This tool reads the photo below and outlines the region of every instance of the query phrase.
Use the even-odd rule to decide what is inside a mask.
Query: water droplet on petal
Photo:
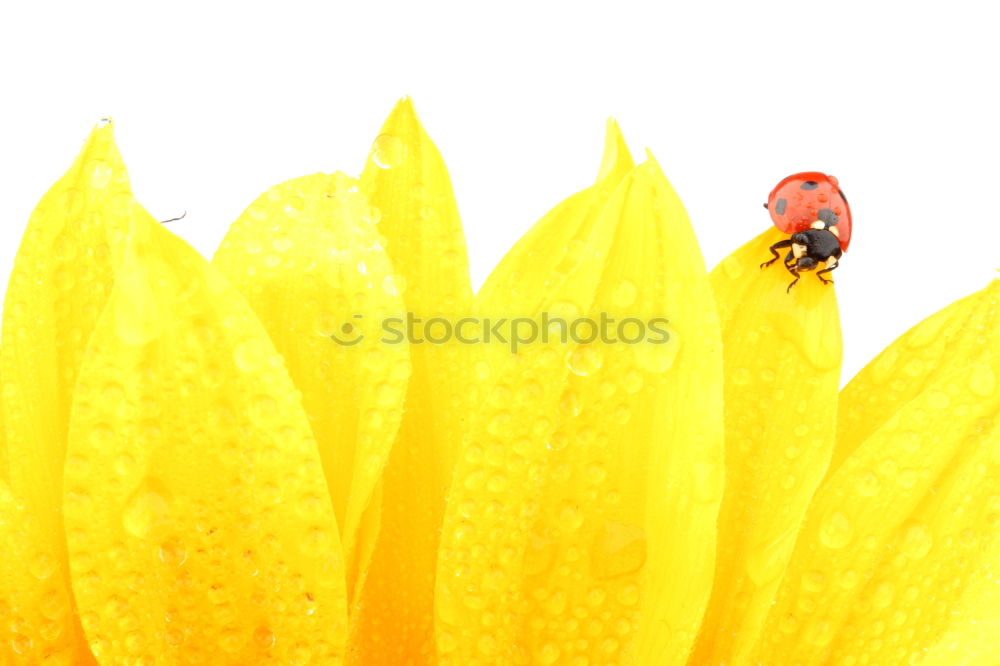
[[[169,503],[164,493],[158,492],[148,483],[140,486],[132,495],[124,507],[122,517],[125,530],[134,536],[141,538],[145,537],[157,527],[166,521],[169,515]]]
[[[673,364],[678,352],[680,341],[675,330],[661,323],[655,325],[664,332],[658,333],[654,331],[650,332],[646,339],[631,346],[635,354],[638,365],[651,372],[658,373],[666,372]]]
[[[925,557],[931,550],[933,543],[933,538],[927,529],[922,526],[916,525],[908,528],[904,533],[900,546],[900,550],[908,556],[914,559],[919,559]]]
[[[645,564],[647,553],[647,539],[645,531],[640,526],[608,520],[597,535],[591,553],[591,564],[595,575],[600,578],[611,578],[631,573],[640,569]]]
[[[603,355],[600,349],[594,345],[584,344],[580,344],[567,355],[567,365],[572,372],[579,376],[587,376],[599,370],[603,361]]]
[[[616,306],[621,308],[625,308],[630,306],[634,303],[637,296],[637,289],[634,283],[627,279],[621,281],[616,287],[612,296],[613,301]]]
[[[993,394],[996,387],[996,383],[995,376],[991,367],[986,362],[980,362],[973,369],[969,382],[969,386],[973,393],[982,397],[988,397]]]
[[[258,626],[253,633],[253,639],[255,644],[259,647],[263,649],[269,648],[275,644],[276,638],[272,630],[266,626]]]
[[[159,551],[159,558],[165,565],[177,567],[183,565],[187,559],[187,553],[183,543],[175,540],[168,540],[161,544]]]
[[[405,156],[405,145],[400,137],[387,134],[381,134],[375,140],[373,146],[372,158],[376,165],[381,168],[386,169],[397,167],[402,163]]]
[[[842,513],[838,511],[834,511],[826,516],[822,522],[819,531],[819,538],[822,544],[832,549],[837,549],[842,548],[848,544],[853,537],[853,529],[847,517]]]

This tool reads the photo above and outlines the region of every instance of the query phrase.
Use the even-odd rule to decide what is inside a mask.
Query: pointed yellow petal
[[[316,445],[296,391],[266,333],[238,292],[195,251],[137,209],[119,279],[91,340],[74,399],[65,480],[65,522],[74,592],[93,653],[106,663],[169,663],[260,664],[319,663],[343,657],[346,635],[346,599],[341,547]]]
[[[973,294],[952,304],[922,321],[891,344],[853,378],[841,392],[839,402],[837,442],[829,473],[833,473],[854,449],[904,405],[948,371],[980,355],[987,338],[983,334],[983,321],[989,315],[979,294]]]
[[[626,176],[635,165],[619,126],[616,120],[609,118],[606,125],[604,152],[597,179],[597,184],[606,183],[612,188]]]
[[[401,100],[384,124],[361,177],[362,189],[380,215],[379,229],[397,274],[405,281],[404,304],[421,322],[415,326],[422,342],[410,345],[412,367],[403,420],[384,475],[381,528],[358,612],[359,623],[352,622],[351,659],[366,666],[428,663],[433,653],[432,626],[434,572],[445,496],[471,402],[470,379],[474,356],[481,352],[475,345],[462,345],[454,338],[446,344],[430,344],[421,331],[431,317],[444,317],[452,322],[471,313],[472,298],[464,238],[448,174],[440,154],[420,124],[409,100]],[[440,340],[442,326],[431,325],[427,333]]]
[[[97,317],[101,313],[114,280],[114,265],[133,203],[127,173],[114,142],[111,123],[102,123],[92,132],[72,167],[44,196],[31,217],[17,255],[5,298],[0,372],[4,380],[4,404],[11,506],[20,507],[16,525],[26,559],[0,558],[0,597],[9,607],[14,637],[0,642],[0,662],[16,664],[40,664],[45,658],[92,664],[70,594],[61,513],[62,472],[71,399],[83,353]]]
[[[840,328],[835,291],[806,273],[789,294],[785,290],[792,278],[778,263],[760,271],[759,264],[770,257],[769,246],[784,237],[772,228],[734,252],[710,274],[720,313],[725,363],[726,491],[720,516],[718,556],[713,593],[691,664],[743,664],[760,631],[791,554],[801,520],[829,462],[834,439],[841,352]]]
[[[683,207],[654,161],[631,170],[583,239],[579,259],[553,286],[522,284],[523,312],[537,316],[559,303],[563,317],[571,308],[599,323],[606,316],[606,336],[591,343],[560,342],[561,324],[553,324],[548,343],[525,344],[504,368],[496,388],[477,415],[451,489],[438,572],[437,618],[440,664],[602,663],[677,664],[685,662],[706,602],[713,569],[715,522],[722,491],[721,352],[717,317],[701,255]],[[539,245],[536,261],[544,266],[559,262],[565,247]],[[517,276],[498,276],[516,283]]]
[[[378,522],[365,527],[365,542],[358,544],[362,517],[369,509],[399,425],[410,367],[407,343],[387,344],[381,321],[403,315],[403,280],[396,274],[371,219],[371,208],[357,189],[357,181],[341,174],[301,177],[276,186],[258,198],[232,226],[213,261],[248,300],[286,362],[291,377],[302,394],[303,403],[318,444],[347,556],[348,587],[353,593],[378,531]]]
[[[927,385],[862,441],[820,487],[811,506],[779,595],[764,633],[758,657],[762,663],[917,663],[925,649],[949,631],[968,634],[961,626],[970,620],[985,619],[970,598],[996,587],[994,567],[1000,548],[1000,434],[995,423],[1000,412],[1000,394],[996,390],[996,377],[1000,376],[1000,346],[995,335],[1000,285],[996,280],[989,288],[960,304],[965,314],[990,313],[980,317],[986,339],[981,345],[968,340],[963,348],[954,350],[961,364],[945,363]],[[900,371],[905,375],[907,365],[901,358]],[[967,357],[978,346],[978,357]]]
[[[604,151],[599,175],[595,184],[569,197],[557,205],[538,221],[511,249],[492,272],[475,298],[476,312],[481,317],[513,319],[522,316],[533,316],[540,312],[548,295],[566,280],[567,276],[582,260],[587,238],[593,231],[594,224],[614,190],[634,164],[617,123],[610,119],[607,124]],[[512,332],[508,323],[499,329],[506,343],[496,340],[484,347],[484,363],[476,368],[476,377],[482,386],[492,386],[492,380],[511,357],[509,341]],[[599,276],[595,273],[585,284],[583,276],[576,276],[583,291],[590,295]]]

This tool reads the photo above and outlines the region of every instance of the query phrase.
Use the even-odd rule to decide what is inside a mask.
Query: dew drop
[[[822,647],[827,645],[833,640],[833,629],[831,623],[828,621],[822,621],[815,625],[811,633],[811,642],[818,647]]]
[[[969,386],[972,392],[981,397],[988,397],[992,395],[996,387],[995,376],[991,367],[986,362],[980,362],[974,367],[969,380]]]
[[[387,169],[399,166],[403,161],[405,154],[405,145],[400,137],[388,134],[381,134],[375,140],[373,146],[372,158],[376,165],[383,169]]]
[[[110,165],[103,161],[96,161],[93,166],[90,178],[90,183],[93,188],[100,189],[106,188],[112,178],[112,169]]]
[[[13,633],[11,640],[11,648],[15,653],[23,655],[29,651],[32,647],[32,639],[29,637],[19,633]]]
[[[897,482],[902,486],[908,488],[913,487],[918,482],[918,475],[916,471],[912,469],[903,469],[897,478]]]
[[[567,447],[569,439],[565,433],[561,432],[553,432],[546,441],[546,447],[550,450],[557,451],[565,449]]]
[[[187,559],[187,552],[182,542],[175,540],[169,540],[162,543],[159,550],[159,559],[165,564],[169,566],[179,567],[185,563]]]
[[[599,370],[603,361],[602,353],[597,346],[586,344],[580,344],[567,355],[567,365],[572,372],[579,376],[587,376],[592,374]]]
[[[123,510],[122,516],[124,529],[134,536],[141,538],[146,537],[154,529],[167,520],[169,513],[169,503],[164,494],[156,490],[148,483],[139,487],[132,495]]]
[[[861,474],[856,484],[856,490],[859,494],[867,497],[871,497],[877,494],[880,489],[880,482],[877,475],[869,471]]]
[[[801,583],[803,589],[810,593],[817,593],[823,590],[826,585],[826,577],[821,571],[813,571],[802,574]]]
[[[30,567],[31,574],[36,578],[42,580],[49,578],[55,570],[55,562],[51,555],[47,553],[38,553],[32,561]]]
[[[588,479],[591,483],[598,484],[602,483],[607,478],[607,472],[604,466],[599,463],[593,463],[588,466],[586,474]]]
[[[136,469],[136,461],[129,453],[123,453],[116,458],[114,464],[114,469],[116,473],[122,476],[126,476]]]
[[[582,526],[584,519],[583,513],[575,503],[569,502],[565,502],[560,511],[559,517],[560,525],[568,531],[574,531],[578,529]]]
[[[627,393],[633,394],[639,392],[642,388],[644,384],[642,373],[634,369],[630,369],[625,375],[622,382],[623,387]]]
[[[272,630],[266,626],[258,626],[253,633],[253,638],[254,642],[259,648],[266,649],[271,647],[275,644],[276,638]]]
[[[440,652],[445,653],[453,652],[458,646],[456,639],[451,634],[444,632],[438,632],[436,637],[437,639],[437,645]]]
[[[242,372],[249,373],[253,373],[264,365],[267,355],[266,347],[262,341],[254,337],[239,344],[234,351],[234,360],[237,366]]]
[[[637,289],[634,283],[626,279],[620,282],[615,289],[612,298],[614,303],[617,307],[624,308],[631,306],[634,303],[637,296]]]
[[[542,647],[538,655],[539,663],[544,664],[553,664],[559,659],[560,651],[555,645],[548,643]]]
[[[875,587],[872,594],[871,600],[874,607],[880,609],[884,609],[891,605],[894,595],[894,591],[891,585],[886,582],[882,582]]]
[[[649,371],[656,373],[666,372],[673,364],[678,352],[680,342],[675,331],[664,325],[659,325],[666,331],[665,339],[653,333],[645,340],[631,346],[636,357],[637,363]]]
[[[845,515],[838,511],[835,511],[826,516],[821,525],[819,531],[819,538],[822,544],[829,548],[834,549],[842,548],[848,544],[853,537],[853,530],[849,521]]]
[[[278,252],[285,252],[293,247],[293,242],[291,238],[287,236],[280,236],[273,239],[271,243],[273,249]]]
[[[900,544],[900,550],[908,556],[914,559],[919,559],[925,557],[931,550],[933,543],[933,539],[928,530],[924,526],[916,525],[908,528],[904,533],[903,538]]]
[[[597,535],[591,553],[591,564],[595,575],[600,578],[611,578],[631,573],[640,569],[645,564],[647,553],[647,539],[645,531],[640,526],[613,521],[607,521]]]

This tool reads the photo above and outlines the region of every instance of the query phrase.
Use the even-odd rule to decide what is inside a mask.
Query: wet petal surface
[[[418,120],[411,102],[405,98],[397,105],[381,129],[361,177],[361,190],[380,214],[378,226],[397,274],[405,283],[404,304],[413,317],[413,342],[410,348],[412,366],[403,419],[383,478],[381,526],[366,586],[359,599],[359,621],[352,624],[352,659],[361,664],[427,664],[433,657],[433,603],[434,573],[447,489],[471,404],[470,382],[473,359],[481,350],[447,335],[448,325],[471,313],[472,299],[465,242],[449,177],[440,154]]]
[[[65,521],[73,588],[92,651],[105,663],[138,663],[299,664],[332,663],[343,658],[347,632],[343,557],[317,448],[299,396],[265,331],[240,294],[196,252],[149,217],[134,216],[118,283],[91,339],[74,399],[65,478]]]
[[[810,509],[790,566],[763,635],[758,657],[766,663],[918,663],[926,649],[935,645],[939,660],[947,657],[946,636],[973,636],[972,624],[991,620],[985,600],[995,597],[996,581],[993,569],[1000,544],[1000,440],[996,427],[1000,398],[991,379],[1000,373],[1000,350],[993,336],[979,346],[956,349],[957,366],[945,361],[925,386],[890,415],[856,446],[820,488]],[[977,326],[983,335],[996,330],[999,281],[959,305],[960,317],[980,318]],[[892,345],[904,349],[913,331]],[[907,375],[905,361],[896,372]]]
[[[130,190],[128,175],[115,145],[111,122],[102,122],[94,129],[73,165],[42,199],[32,215],[16,257],[5,298],[0,369],[7,436],[7,476],[9,493],[2,503],[0,521],[13,554],[0,559],[0,598],[6,606],[0,609],[9,619],[0,630],[0,662],[13,664],[66,663],[93,663],[74,609],[69,582],[61,514],[63,462],[71,466],[76,461],[66,458],[66,437],[72,393],[86,345],[116,278],[116,261],[129,220],[137,206]]]
[[[834,441],[841,355],[840,325],[834,289],[807,273],[789,293],[785,290],[793,278],[777,263],[761,271],[759,264],[770,257],[769,246],[785,236],[772,228],[733,253],[712,271],[711,278],[722,322],[725,369],[726,488],[719,524],[718,558],[712,597],[691,664],[745,664],[760,632],[792,552],[799,526],[828,464]]]
[[[290,180],[263,193],[232,226],[213,261],[248,300],[283,358],[298,389],[317,440],[330,493],[342,532],[352,596],[364,577],[378,530],[379,501],[375,494],[399,426],[410,368],[407,342],[386,334],[381,323],[389,318],[403,318],[405,282],[394,270],[373,221],[380,215],[357,190],[357,181],[342,174],[318,174]]]
[[[699,252],[682,206],[654,161],[632,169],[596,216],[565,203],[547,216],[491,279],[517,286],[523,312],[536,316],[544,312],[600,321],[600,313],[616,317],[614,336],[626,314],[642,322],[664,317],[662,343],[600,340],[580,343],[563,342],[555,323],[548,341],[525,345],[499,372],[497,385],[476,417],[450,493],[438,574],[438,646],[441,664],[596,663],[684,663],[707,597],[714,553],[714,526],[721,494],[721,354],[715,309]],[[548,285],[544,267],[563,261],[569,244],[581,250],[561,279]],[[561,218],[579,234],[559,245],[531,242],[557,227]],[[540,270],[520,278],[513,272],[530,247]]]

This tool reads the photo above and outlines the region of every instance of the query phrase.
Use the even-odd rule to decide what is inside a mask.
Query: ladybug
[[[796,278],[787,286],[787,292],[799,281],[801,271],[813,271],[823,262],[824,268],[815,273],[823,284],[833,284],[823,276],[838,267],[841,256],[848,248],[851,236],[851,216],[847,200],[835,177],[818,172],[801,172],[786,177],[772,190],[765,205],[776,228],[792,237],[773,244],[770,248],[773,258],[761,264],[762,269],[768,267],[780,258],[778,248],[791,248],[784,260],[785,268]]]

